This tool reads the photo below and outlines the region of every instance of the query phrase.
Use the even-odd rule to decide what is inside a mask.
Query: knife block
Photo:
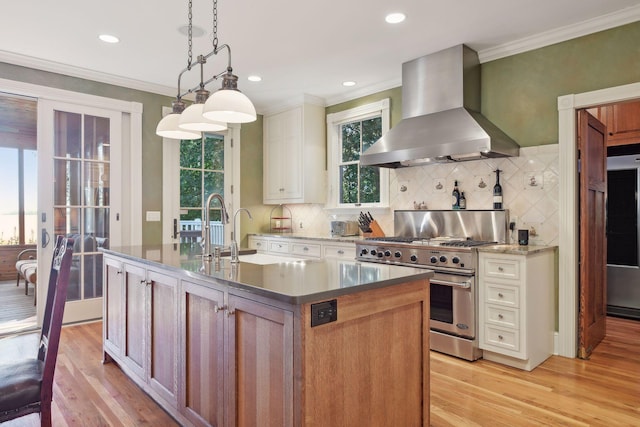
[[[369,225],[372,231],[369,233],[363,233],[364,238],[365,237],[385,237],[385,234],[375,219]]]

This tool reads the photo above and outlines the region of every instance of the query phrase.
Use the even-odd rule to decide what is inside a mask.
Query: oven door
[[[436,272],[430,280],[430,328],[442,332],[449,334],[474,339],[476,332],[475,279],[473,275],[444,274]]]

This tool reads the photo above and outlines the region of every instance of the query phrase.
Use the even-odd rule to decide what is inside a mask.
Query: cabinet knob
[[[235,310],[230,308],[227,308],[226,313],[227,317],[229,317],[235,314]]]
[[[262,243],[261,242],[257,242],[256,245],[258,247],[262,246]]]
[[[503,294],[502,293],[498,293],[498,297],[501,298],[503,298]]]
[[[499,266],[498,269],[501,273],[502,272],[504,271],[503,267]]]
[[[498,339],[501,340],[503,340],[503,336],[502,335],[498,335]]]
[[[503,315],[501,314],[499,314],[498,317],[499,319],[503,319]]]
[[[116,273],[118,275],[122,275],[123,272],[121,270],[117,270]]]
[[[223,311],[227,309],[226,305],[218,306],[217,303],[214,307],[214,312],[216,313],[220,313],[218,312]]]

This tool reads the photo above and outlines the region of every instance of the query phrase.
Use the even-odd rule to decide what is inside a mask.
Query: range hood
[[[519,156],[519,145],[496,126],[480,114],[480,65],[477,53],[465,45],[460,45],[407,62],[402,65],[402,120],[361,155],[360,164],[392,168],[446,162],[475,160],[485,158]]]

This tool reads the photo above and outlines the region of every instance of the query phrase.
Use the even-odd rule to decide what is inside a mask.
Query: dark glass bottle
[[[454,183],[454,188],[452,192],[452,209],[459,209],[460,195],[460,193],[458,189],[458,183],[457,179]]]
[[[493,208],[496,209],[502,209],[503,207],[503,203],[502,188],[499,181],[500,173],[501,172],[498,168],[495,172],[496,172],[496,184],[494,185],[493,192]]]
[[[459,209],[466,209],[466,200],[463,190],[460,195],[459,204]]]

